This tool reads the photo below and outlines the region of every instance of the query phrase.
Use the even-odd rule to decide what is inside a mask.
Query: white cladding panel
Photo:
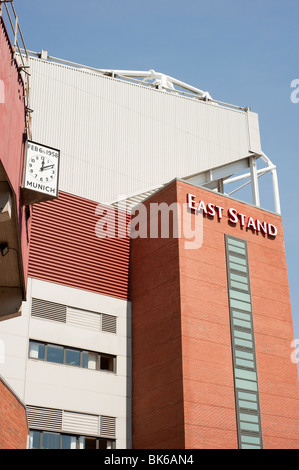
[[[130,432],[128,435],[128,425],[131,419],[131,310],[130,303],[124,300],[43,281],[29,278],[27,302],[23,302],[22,316],[8,321],[1,324],[0,350],[0,373],[20,398],[28,405],[37,409],[64,410],[68,419],[63,422],[68,431],[75,433],[76,427],[72,428],[73,423],[78,425],[82,415],[94,415],[101,416],[101,432],[109,431],[112,418],[115,418],[117,424],[116,442],[117,448],[130,447]],[[28,357],[29,339],[43,342],[57,344],[82,350],[100,352],[116,356],[116,373],[87,369],[49,362]],[[86,317],[90,320],[96,316],[109,316],[108,323],[112,318],[117,318],[117,333],[104,331],[102,322],[102,328],[95,328],[95,321],[86,323]],[[65,320],[47,314],[55,311],[49,308],[54,304],[68,307]],[[96,434],[92,422],[84,421],[88,434]],[[36,314],[46,304],[46,316],[42,317]],[[33,302],[35,315],[32,317],[32,299],[39,299],[39,303]],[[49,421],[53,421],[51,411]],[[75,312],[78,317],[73,321]],[[44,413],[41,418],[46,419]]]
[[[61,150],[60,190],[101,202],[111,202],[121,195],[126,195],[165,183],[176,177],[183,178],[248,156],[253,135],[255,152],[260,148],[257,116],[253,113],[236,110],[123,81],[89,71],[38,59],[31,58],[31,105],[33,109],[32,140]],[[254,131],[250,131],[251,121],[254,125]],[[248,120],[248,114],[255,116]]]

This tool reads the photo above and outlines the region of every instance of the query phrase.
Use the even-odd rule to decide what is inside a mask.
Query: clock
[[[56,166],[55,162],[44,156],[35,155],[29,158],[28,165],[28,170],[29,174],[36,180],[42,183],[47,183],[51,182],[55,180],[56,172]]]
[[[59,150],[30,141],[27,141],[26,156],[24,170],[23,187],[22,185],[23,201],[24,204],[31,204],[44,201],[58,197],[58,180],[59,174],[60,152]]]

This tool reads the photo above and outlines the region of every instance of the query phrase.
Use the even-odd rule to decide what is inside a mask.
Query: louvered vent
[[[30,406],[26,407],[27,412],[27,416],[28,424],[29,428],[35,429],[48,430],[60,432],[62,429],[62,410]]]
[[[99,429],[99,415],[94,415],[84,414],[73,412],[69,412],[65,411],[63,414],[63,424],[62,431],[86,435],[98,435]]]
[[[116,325],[116,321],[117,317],[115,316],[110,315],[106,314],[102,314],[102,331],[112,333],[116,333],[117,329]]]
[[[93,330],[113,333],[117,333],[117,317],[113,315],[98,313],[72,307],[49,301],[33,298],[32,301],[31,315],[34,317],[44,318],[44,319],[66,323],[70,325],[93,329]]]
[[[115,438],[116,430],[116,421],[115,417],[104,416],[100,416],[100,436],[103,437],[111,438]]]
[[[36,317],[43,318],[49,320],[61,322],[66,323],[66,306],[61,304],[43,300],[34,298],[32,300],[31,316]]]
[[[71,307],[67,307],[67,323],[71,325],[94,329],[100,332],[101,316],[99,313],[87,311]]]
[[[27,405],[26,410],[29,429],[35,429],[60,432],[67,432],[85,435],[91,435],[114,439],[116,436],[116,417],[102,416],[72,412],[49,408],[31,406]]]

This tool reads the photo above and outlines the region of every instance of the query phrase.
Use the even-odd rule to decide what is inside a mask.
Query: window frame
[[[67,366],[89,370],[94,370],[102,372],[106,372],[116,374],[117,356],[111,354],[83,349],[75,348],[71,346],[67,346],[61,345],[54,343],[50,343],[32,339],[29,339],[28,356],[29,359],[55,364]],[[63,352],[62,362],[57,362],[48,360],[48,348],[52,347],[62,348]],[[66,362],[66,354],[68,350],[71,350],[80,353],[80,361],[79,365]],[[30,356],[31,350],[30,346],[34,343],[43,346],[44,358]],[[96,368],[84,367],[83,362],[84,364],[83,355],[85,352],[88,360],[88,354],[95,355],[96,361]],[[112,368],[101,368],[101,358],[108,358],[110,363],[112,364]]]
[[[235,396],[235,403],[239,448],[263,448],[261,416],[260,412],[259,395],[253,320],[250,279],[249,264],[247,241],[230,235],[225,234],[225,245],[228,295],[231,335],[232,357],[233,365]],[[253,429],[252,423],[242,420],[243,415],[251,415],[257,417],[258,421],[258,431]],[[240,355],[237,357],[237,351],[244,354],[248,353],[252,355],[250,360],[251,362],[250,366],[245,364],[240,364]],[[255,397],[255,400],[247,400],[247,408],[240,405],[246,404],[246,400],[240,398],[239,393],[250,396]],[[259,444],[254,444],[244,443],[244,438],[255,438],[259,440]],[[238,292],[246,299],[244,293],[248,295],[247,300],[240,300],[236,302],[236,294]],[[243,284],[238,287],[231,281]],[[244,261],[236,263],[237,257]],[[237,322],[242,320],[242,315],[244,324]],[[244,423],[248,427],[244,430]],[[242,269],[237,269],[239,265]]]
[[[29,442],[31,445],[30,438],[33,442],[33,437],[32,433],[39,433],[39,445],[38,450],[47,450],[42,447],[43,443],[44,433],[50,433],[55,434],[59,436],[59,450],[78,450],[85,449],[85,447],[80,447],[82,439],[87,439],[91,438],[96,440],[96,445],[95,449],[100,450],[104,450],[100,445],[100,441],[107,443],[106,445],[106,449],[116,449],[116,439],[107,439],[99,436],[83,435],[61,432],[47,430],[35,429],[31,428],[29,431]],[[62,447],[62,442],[64,436],[76,437],[76,448],[74,449],[68,448],[66,449]],[[29,447],[30,449],[35,450],[37,448]],[[112,447],[107,447],[108,442]]]

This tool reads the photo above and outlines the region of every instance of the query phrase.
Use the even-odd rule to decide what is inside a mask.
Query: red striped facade
[[[76,196],[61,192],[57,200],[44,202],[33,206],[33,214],[30,247],[29,276],[39,279],[115,297],[127,299],[129,295],[129,261],[130,239],[128,235],[124,237],[99,238],[96,233],[96,227],[101,218],[100,212],[110,224],[116,227],[120,224],[123,233],[130,216],[118,217],[118,211],[92,201]]]

